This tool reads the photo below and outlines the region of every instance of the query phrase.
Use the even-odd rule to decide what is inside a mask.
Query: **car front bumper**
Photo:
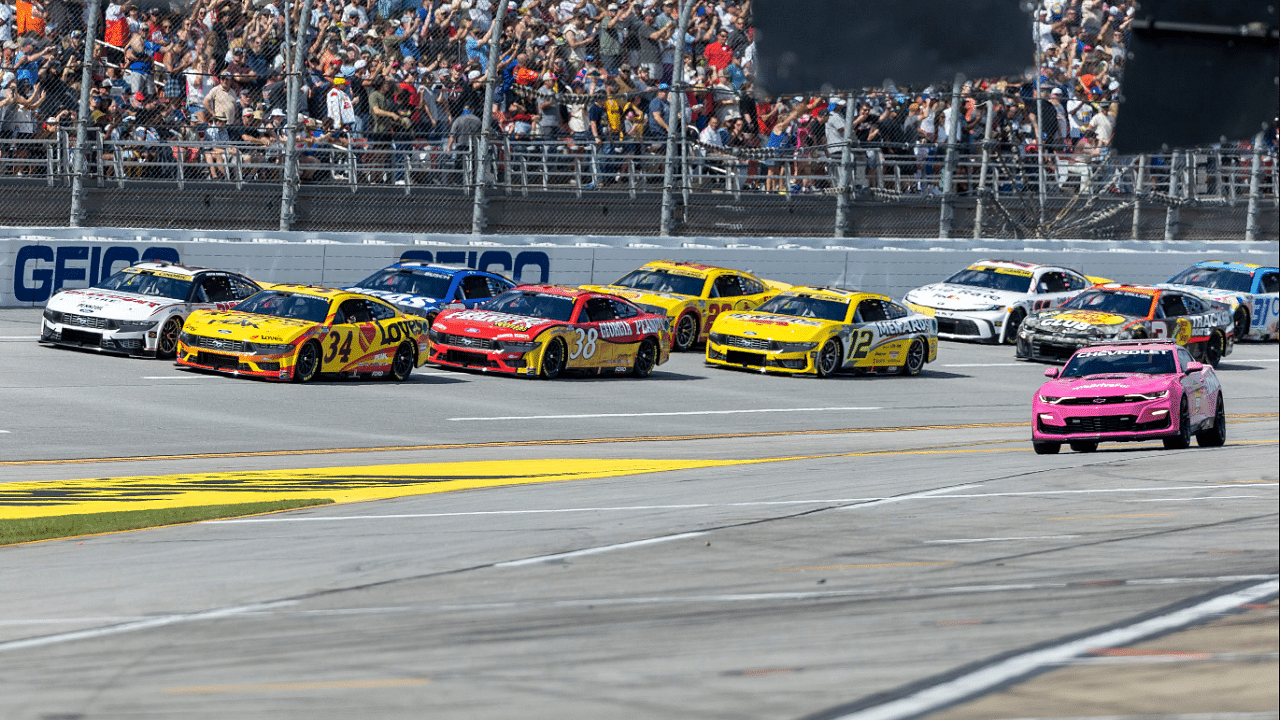
[[[724,345],[708,340],[706,347],[706,360],[707,364],[737,369],[792,374],[816,374],[816,362],[817,350],[802,352],[775,352],[744,349],[728,345]]]
[[[516,375],[536,375],[540,364],[542,348],[524,353],[457,347],[438,342],[432,342],[429,360],[432,364],[460,369]]]
[[[1064,363],[1079,349],[1105,341],[1107,337],[1094,337],[1078,335],[1064,335],[1044,333],[1031,330],[1024,330],[1019,333],[1016,345],[1015,357],[1045,362]]]
[[[80,326],[53,322],[43,318],[39,342],[66,347],[95,350],[109,353],[155,357],[155,337],[148,337],[148,331],[127,332],[116,329]]]
[[[1097,405],[1054,405],[1038,402],[1034,405],[1032,438],[1037,441],[1058,442],[1104,440],[1109,441],[1138,441],[1166,437],[1177,433],[1177,405],[1165,399],[1137,403]]]
[[[226,352],[214,352],[180,343],[177,356],[176,363],[180,366],[229,374],[246,376],[278,381],[287,381],[293,378],[296,352],[285,355],[275,355],[265,356]]]

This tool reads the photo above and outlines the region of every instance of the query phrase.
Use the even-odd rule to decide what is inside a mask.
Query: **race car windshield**
[[[1147,317],[1150,313],[1153,300],[1152,296],[1130,293],[1100,291],[1094,290],[1084,292],[1064,304],[1062,308],[1086,310],[1138,317]]]
[[[690,296],[701,296],[706,279],[699,277],[676,274],[658,270],[648,270],[640,269],[630,273],[613,283],[614,285],[647,291]]]
[[[963,285],[1021,293],[1025,293],[1029,291],[1032,279],[1030,275],[1014,274],[1009,271],[1001,271],[995,268],[966,268],[947,279],[945,283]]]
[[[1196,286],[1238,292],[1249,293],[1252,288],[1252,274],[1234,270],[1213,268],[1199,268],[1193,267],[1184,271],[1172,279],[1170,283]]]
[[[136,272],[121,271],[108,278],[96,287],[103,289],[184,300],[189,297],[192,285],[190,280],[158,275],[146,272]]]
[[[573,298],[555,295],[516,291],[512,290],[500,295],[484,305],[483,310],[501,312],[528,317],[541,318],[568,322],[571,317],[575,302]]]
[[[1073,357],[1060,374],[1061,378],[1073,378],[1104,374],[1146,374],[1151,375],[1174,374],[1176,370],[1173,353],[1166,350],[1138,350],[1117,350],[1092,353],[1078,354]]]
[[[796,317],[817,319],[840,322],[844,321],[847,313],[848,306],[847,302],[822,299],[813,297],[782,295],[770,300],[759,307],[757,311]]]
[[[436,299],[446,298],[452,280],[450,276],[431,273],[425,273],[394,269],[384,269],[361,281],[357,286],[364,289],[375,290],[421,296]]]
[[[304,295],[272,291],[263,291],[254,295],[237,305],[234,310],[283,318],[295,319],[318,323],[324,322],[328,313],[329,303],[327,299]]]

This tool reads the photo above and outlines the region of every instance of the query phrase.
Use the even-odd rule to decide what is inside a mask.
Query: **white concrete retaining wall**
[[[1128,282],[1162,282],[1196,261],[1215,259],[1276,265],[1280,256],[1276,243],[1001,240],[952,240],[751,238],[740,245],[720,238],[512,236],[486,237],[480,242],[468,235],[397,235],[346,233],[273,233],[193,231],[151,231],[122,229],[0,228],[0,307],[40,306],[60,287],[85,287],[139,259],[165,259],[191,265],[236,270],[266,282],[295,282],[334,286],[348,285],[401,258],[417,258],[500,271],[520,281],[568,284],[607,283],[645,262],[664,258],[747,269],[763,277],[796,284],[836,285],[886,293],[898,299],[909,289],[942,279],[976,259],[993,258],[1058,263],[1090,274]]]

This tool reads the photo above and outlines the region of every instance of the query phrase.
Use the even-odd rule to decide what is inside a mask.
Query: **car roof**
[[[298,294],[329,299],[344,299],[348,298],[371,299],[368,295],[337,289],[312,285],[290,284],[285,283],[272,285],[266,290]]]
[[[647,263],[641,267],[645,269],[661,269],[681,271],[691,274],[706,276],[714,272],[734,272],[749,275],[747,272],[733,269],[688,262],[683,262],[668,260],[659,260]]]
[[[1249,263],[1216,260],[1197,262],[1193,267],[1236,270],[1251,274],[1260,270],[1280,270],[1279,268]]]
[[[978,266],[996,267],[1009,269],[1032,270],[1045,267],[1052,267],[1042,264],[1011,260],[985,259],[968,264],[967,268],[971,268]]]
[[[199,273],[209,271],[208,268],[184,265],[165,261],[145,261],[133,264],[126,270],[143,271],[154,271],[185,275],[193,277]],[[238,274],[225,271],[218,272],[228,272],[228,274]]]
[[[1109,283],[1094,286],[1090,289],[1097,290],[1124,291],[1154,296],[1170,291],[1169,290],[1149,285],[1144,285],[1117,283]]]
[[[397,262],[385,269],[422,270],[435,272],[440,274],[453,275],[464,272],[474,272],[502,276],[490,271],[480,270],[459,265],[445,264],[414,260]]]
[[[1077,350],[1076,354],[1098,351],[1123,349],[1130,350],[1157,351],[1175,351],[1179,346],[1172,340],[1161,341],[1143,340],[1123,341],[1086,346]]]
[[[884,301],[893,302],[887,295],[843,288],[826,286],[795,286],[784,291],[779,295],[798,294],[809,295],[825,299],[839,300],[848,302],[865,299],[878,299]]]
[[[516,286],[513,290],[542,293],[547,294],[557,295],[569,298],[576,298],[589,295],[603,295],[607,294],[593,291],[583,290],[579,288],[561,285],[541,284],[525,284]]]

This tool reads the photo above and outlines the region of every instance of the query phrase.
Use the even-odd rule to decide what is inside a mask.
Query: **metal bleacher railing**
[[[670,174],[659,148],[648,140],[600,145],[554,140],[519,141],[503,137],[489,143],[483,191],[491,198],[545,198],[563,213],[587,212],[574,200],[608,198],[620,201],[648,198],[657,225],[657,196],[669,176],[674,186],[662,196],[681,210],[725,202],[750,202],[762,212],[799,204],[830,219],[796,227],[796,234],[841,234],[833,200],[845,192],[864,213],[875,206],[916,208],[898,236],[1046,237],[1179,238],[1181,211],[1215,211],[1220,234],[1261,240],[1271,234],[1278,183],[1275,151],[1262,148],[1195,149],[1138,157],[1056,154],[1041,155],[1015,147],[970,145],[955,154],[950,193],[945,192],[946,146],[887,144],[853,147],[846,165],[841,148],[822,147],[769,155],[704,146],[691,140],[680,140]],[[144,189],[186,193],[218,188],[281,194],[285,184],[326,191],[349,190],[352,197],[337,196],[336,202],[358,203],[363,195],[427,197],[469,208],[475,189],[473,138],[407,139],[381,143],[347,136],[299,145],[296,177],[285,177],[285,143],[110,140],[93,130],[86,137],[83,191],[109,199],[113,192]],[[61,127],[44,140],[6,140],[0,150],[0,213],[8,194],[40,187],[58,190],[48,198],[66,197],[75,173],[74,130]],[[419,231],[433,231],[430,214],[418,218]],[[724,233],[757,234],[745,223]],[[654,228],[634,228],[638,234],[652,234]]]

